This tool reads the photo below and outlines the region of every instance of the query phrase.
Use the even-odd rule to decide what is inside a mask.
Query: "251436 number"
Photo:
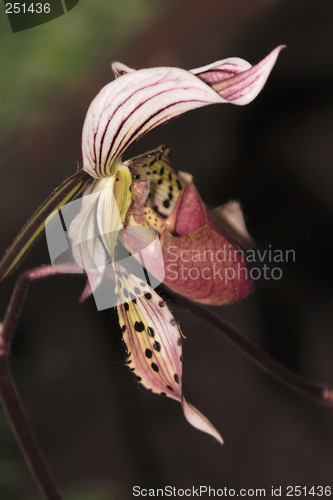
[[[297,486],[288,486],[286,496],[302,496],[300,495],[309,496],[331,496],[331,487],[329,486],[324,487],[322,486],[312,486],[309,490],[305,487]]]
[[[30,13],[35,13],[39,14],[42,13],[46,13],[46,14],[50,13],[50,4],[45,2],[44,6],[42,3],[35,3],[37,4],[32,3],[28,4],[24,3],[20,3],[14,2],[16,3],[6,3],[5,8],[6,6],[6,13],[9,14]]]

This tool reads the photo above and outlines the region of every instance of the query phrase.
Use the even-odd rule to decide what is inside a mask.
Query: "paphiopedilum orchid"
[[[97,290],[110,263],[115,281],[118,314],[128,352],[127,363],[140,382],[150,391],[167,396],[181,402],[185,416],[192,425],[222,441],[220,434],[204,416],[184,399],[182,388],[182,334],[176,321],[165,302],[146,282],[133,274],[116,261],[115,254],[118,238],[134,255],[146,248],[144,266],[172,289],[193,300],[208,304],[229,304],[245,297],[253,290],[253,284],[246,273],[246,265],[238,251],[239,247],[234,238],[242,243],[250,241],[239,208],[229,205],[219,209],[218,215],[229,219],[228,226],[233,232],[233,237],[217,221],[204,204],[189,174],[175,172],[170,165],[170,149],[164,146],[128,161],[122,162],[122,155],[132,143],[154,128],[188,111],[211,104],[228,103],[243,105],[250,103],[262,89],[283,46],[279,46],[254,67],[240,58],[230,58],[190,71],[177,68],[160,67],[135,71],[120,63],[112,64],[116,79],[104,87],[89,106],[83,129],[82,142],[83,170],[64,183],[36,213],[22,231],[0,264],[0,278],[7,275],[42,230],[43,222],[47,216],[54,217],[55,211],[84,191],[81,208],[68,229],[76,263],[87,272],[89,281],[82,298]],[[197,257],[192,259],[188,275],[180,275],[179,259],[192,253]],[[228,259],[217,270],[214,266],[221,262],[218,252],[227,247]],[[163,277],[160,272],[161,256],[156,247],[162,250]],[[211,258],[205,262],[201,257],[209,250]],[[135,227],[143,228],[141,232],[129,231]],[[154,244],[156,234],[159,234],[159,245]],[[171,248],[173,260],[168,262]]]
[[[128,352],[127,364],[144,386],[153,392],[166,395],[181,402],[185,416],[192,425],[212,435],[222,443],[221,436],[206,418],[184,399],[182,388],[182,338],[180,330],[167,305],[149,285],[124,269],[114,258],[118,235],[130,252],[135,253],[143,248],[150,248],[144,262],[146,268],[157,276],[155,248],[150,229],[159,233],[164,262],[164,283],[179,293],[199,302],[210,304],[229,304],[245,297],[252,291],[253,282],[235,271],[241,267],[246,271],[246,264],[237,252],[238,245],[209,212],[188,175],[176,174],[170,166],[170,148],[162,147],[128,161],[122,162],[122,155],[131,144],[152,129],[187,111],[211,104],[230,103],[241,105],[250,103],[263,87],[282,47],[278,47],[254,67],[242,59],[234,58],[223,60],[191,71],[165,67],[145,69],[136,71],[120,63],[112,64],[116,79],[104,87],[89,106],[83,129],[82,142],[83,168],[94,180],[84,194],[81,210],[70,226],[69,235],[72,241],[76,263],[89,269],[89,284],[84,296],[99,286],[107,262],[111,260],[115,274],[118,314]],[[192,259],[188,277],[179,274],[179,258],[184,253],[196,252],[196,259]],[[216,254],[224,247],[228,248],[230,257],[216,273]],[[177,262],[174,267],[167,265],[170,248]],[[132,235],[127,228],[146,227],[145,231]],[[212,256],[208,263],[199,257],[209,250]],[[97,228],[101,239],[95,238]]]

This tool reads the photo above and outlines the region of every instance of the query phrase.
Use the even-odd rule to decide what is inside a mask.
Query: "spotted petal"
[[[235,104],[246,104],[256,97],[264,85],[282,47],[279,47],[253,68],[248,68],[243,60],[236,68],[229,78],[225,79],[226,71],[219,63],[216,68],[220,75],[215,82],[211,79],[212,69],[207,72],[206,67],[197,69],[192,72],[177,68],[159,67],[135,71],[120,65],[116,65],[116,79],[104,87],[95,98],[89,107],[83,129],[82,146],[84,170],[97,179],[114,173],[114,163],[132,143],[154,128],[190,110],[211,104],[231,102]]]
[[[174,318],[167,305],[151,287],[133,275],[129,275],[120,265],[115,266],[117,277],[117,291],[121,304],[117,306],[120,324],[123,332],[123,337],[128,350],[128,357],[126,363],[135,374],[138,380],[149,390],[158,394],[162,394],[182,403],[185,417],[195,427],[215,437],[219,442],[223,442],[220,435],[208,420],[197,410],[184,399],[182,389],[182,339],[180,330]]]

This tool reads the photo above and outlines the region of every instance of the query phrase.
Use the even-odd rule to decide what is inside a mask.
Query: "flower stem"
[[[278,380],[294,390],[304,394],[313,398],[318,402],[333,406],[333,387],[326,384],[319,384],[308,380],[296,374],[282,365],[271,357],[263,350],[255,345],[234,327],[206,307],[197,303],[192,302],[181,296],[173,293],[167,290],[167,294],[171,297],[173,301],[191,311],[191,313],[201,318],[214,327],[216,331],[226,337],[233,343],[248,357],[262,369]]]
[[[13,333],[23,305],[29,283],[34,280],[48,276],[58,274],[60,268],[56,270],[51,266],[45,266],[28,271],[21,275],[15,287],[3,324],[0,324],[0,395],[9,420],[28,466],[41,492],[46,500],[61,500],[62,496],[49,468],[45,459],[42,455],[28,421],[27,417],[11,375],[8,363],[8,359]],[[72,270],[68,267],[66,272],[75,272],[75,265]]]

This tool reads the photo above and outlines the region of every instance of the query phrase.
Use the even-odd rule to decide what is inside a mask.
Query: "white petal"
[[[137,71],[131,68],[130,68],[124,64],[119,62],[113,62],[111,66],[115,76],[117,78],[125,74],[135,72],[133,71]]]
[[[82,144],[83,160],[83,169],[96,179],[115,173],[113,165],[116,159],[120,157],[129,146],[150,130],[190,110],[211,104],[230,102],[241,105],[251,102],[262,89],[282,47],[281,45],[253,68],[244,60],[233,58],[218,62],[189,72],[178,68],[159,67],[135,71],[119,63],[114,64],[114,71],[118,78],[104,87],[89,106],[83,129]]]
[[[182,399],[182,404],[184,415],[190,424],[196,428],[202,431],[211,435],[216,439],[223,445],[223,440],[221,436],[218,432],[206,417],[194,407],[191,404],[187,403],[185,399]]]

